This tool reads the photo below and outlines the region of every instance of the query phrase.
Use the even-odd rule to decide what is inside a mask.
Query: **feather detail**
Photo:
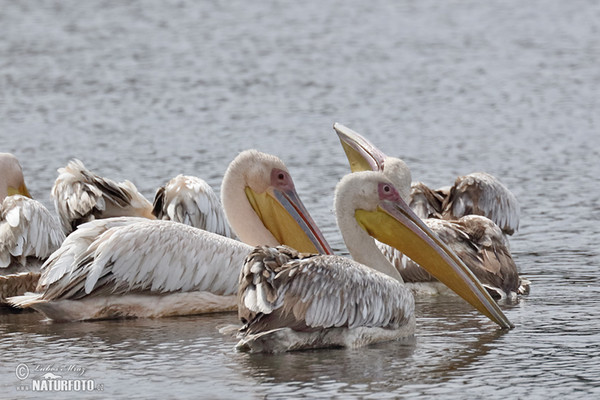
[[[219,234],[226,237],[235,238],[223,211],[220,200],[209,185],[202,179],[191,176],[179,175],[158,189],[155,196],[152,213],[159,219],[175,221]]]
[[[43,292],[43,300],[71,299],[99,295],[104,293],[121,294],[132,292],[146,292],[163,293],[179,291],[207,291],[221,295],[234,294],[237,288],[237,277],[245,256],[251,251],[252,247],[222,236],[170,221],[159,221],[128,217],[120,217],[93,221],[83,225],[68,237],[61,249],[52,255],[45,264],[37,291]]]
[[[279,328],[286,327],[300,331],[310,331],[335,327],[377,327],[396,329],[411,317],[414,306],[414,301],[409,291],[405,289],[401,283],[369,268],[344,257],[302,254],[284,246],[273,247],[259,246],[247,256],[240,278],[240,287],[238,293],[238,313],[245,325],[242,329],[243,334],[253,334]]]
[[[58,170],[59,175],[56,180],[51,191],[51,195],[64,232],[67,234],[71,232],[81,224],[96,219],[120,216],[131,216],[150,217],[152,205],[137,189],[134,184],[128,181],[118,183],[110,179],[100,177],[87,169],[81,161],[75,159],[69,162],[67,166]]]

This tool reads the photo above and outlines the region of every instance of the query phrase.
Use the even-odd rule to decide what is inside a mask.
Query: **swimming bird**
[[[52,189],[51,194],[65,234],[69,234],[83,223],[98,219],[122,216],[128,216],[168,220],[182,223],[230,237],[234,237],[227,222],[218,197],[205,181],[196,177],[179,175],[169,181],[158,189],[153,203],[147,200],[131,181],[118,182],[102,177],[87,169],[81,161],[75,159],[69,162],[67,166],[58,170],[59,174]]]
[[[478,215],[483,216],[492,221],[500,228],[505,235],[512,235],[519,227],[520,206],[514,194],[501,182],[495,177],[484,172],[477,172],[457,177],[453,186],[432,190],[421,182],[412,182],[411,187],[411,206],[421,218],[434,218],[450,220],[457,220],[464,216],[471,215]]]
[[[7,153],[0,153],[0,221],[0,304],[6,304],[6,298],[23,294],[27,291],[35,290],[40,274],[40,267],[50,254],[59,247],[63,240],[64,236],[57,221],[49,211],[39,202],[31,198],[25,183],[21,165],[14,155]]]
[[[492,209],[489,190],[485,195],[478,196],[485,201],[467,201],[461,185],[448,191],[452,194],[445,198],[442,190],[434,192],[422,185],[413,185],[413,200],[408,200],[425,223],[432,230],[453,250],[478,278],[494,298],[498,299],[515,297],[528,292],[529,281],[519,276],[518,271],[510,252],[508,241],[498,225],[486,217],[477,215],[467,215],[454,220],[458,210],[485,210],[495,216],[508,229],[515,226],[515,212],[504,213],[505,206],[499,212]],[[336,123],[334,129],[339,137],[353,171],[372,170],[382,171],[396,186],[404,199],[411,199],[411,177],[409,168],[402,160],[388,156],[359,134],[344,126]],[[396,249],[381,245],[382,251],[399,270],[405,281],[414,283],[414,290],[420,292],[444,292],[444,288],[439,285],[434,277]],[[439,204],[448,204],[447,210],[455,210],[446,212]],[[506,199],[514,197],[511,193],[510,196],[498,195]],[[512,200],[501,204],[514,204]]]
[[[30,194],[25,183],[22,168],[16,156],[9,153],[0,153],[0,202],[7,196],[18,194],[31,198]]]
[[[326,347],[358,347],[372,343],[405,337],[415,333],[414,300],[411,292],[404,284],[399,272],[379,250],[373,237],[404,251],[488,317],[504,328],[512,328],[511,323],[469,270],[423,223],[408,207],[390,180],[381,172],[365,171],[345,176],[336,187],[335,206],[337,221],[347,247],[354,260],[342,256],[302,254],[287,248],[258,246],[247,258],[242,270],[238,295],[238,314],[243,324],[237,349],[253,352],[276,352]]]
[[[227,237],[236,238],[225,216],[220,200],[208,183],[196,176],[178,175],[159,188],[156,193],[153,204],[152,214],[158,219],[174,221],[219,234]]]
[[[122,216],[142,217],[152,219],[156,219],[152,212],[152,205],[137,189],[133,183],[128,180],[118,183],[110,179],[101,177],[87,169],[80,160],[73,159],[63,168],[58,169],[59,174],[51,190],[51,195],[54,201],[55,207],[65,234],[69,234],[80,225],[95,219]]]
[[[304,252],[331,253],[331,249],[297,195],[292,178],[282,161],[274,156],[252,150],[240,153],[230,164],[223,180],[221,192],[226,213],[234,231],[243,242],[171,221],[126,217],[94,220],[80,226],[46,262],[36,292],[10,299],[13,305],[34,308],[56,321],[138,317],[159,317],[235,310],[239,274],[245,257],[259,244],[275,245],[286,244]]]

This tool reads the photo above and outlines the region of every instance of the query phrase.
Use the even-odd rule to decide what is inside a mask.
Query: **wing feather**
[[[51,213],[38,201],[19,195],[7,196],[0,205],[0,254],[3,261],[0,267],[8,267],[7,263],[19,262],[23,263],[27,257],[34,257],[41,260],[45,259],[60,246],[65,237],[58,223]],[[11,256],[19,260],[14,260]]]
[[[87,169],[81,161],[76,159],[69,162],[66,167],[58,169],[59,175],[56,180],[51,191],[51,195],[64,232],[68,234],[81,224],[95,219],[119,216],[140,216],[147,217],[152,206],[137,189],[134,184],[128,181],[118,183],[110,179],[100,177]]]
[[[36,291],[43,292],[43,298],[48,300],[76,298],[109,292],[119,294],[131,291],[167,292],[180,291],[209,291],[215,294],[234,294],[237,288],[237,278],[245,256],[252,250],[251,246],[208,232],[170,221],[157,221],[127,217],[121,217],[94,221],[84,224],[65,241],[65,245],[46,262],[43,276]]]
[[[437,191],[431,189],[421,182],[413,182],[411,185],[409,204],[410,208],[422,219],[429,218],[441,218],[442,208],[444,197]]]
[[[456,219],[471,214],[485,216],[494,222],[507,234],[511,235],[519,228],[520,205],[513,193],[495,177],[486,173],[473,173],[468,175],[458,177],[443,205],[443,216],[447,219]]]
[[[153,213],[158,219],[169,220],[189,225],[228,237],[235,238],[223,211],[220,200],[210,186],[202,179],[191,176],[179,175],[157,190],[153,207]]]
[[[391,328],[397,328],[413,314],[414,300],[409,292],[400,282],[344,257],[300,254],[285,246],[279,246],[275,248],[259,246],[247,257],[240,279],[240,288],[238,293],[240,317],[246,324],[242,331],[249,334],[284,327],[300,330],[311,330],[344,326],[350,328],[361,326]],[[268,291],[277,293],[273,300],[269,300]]]

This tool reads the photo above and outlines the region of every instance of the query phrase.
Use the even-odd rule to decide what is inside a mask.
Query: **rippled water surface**
[[[505,333],[455,298],[426,298],[417,300],[417,332],[413,339],[354,350],[328,350],[265,356],[235,352],[235,339],[218,334],[217,327],[237,322],[234,314],[183,318],[46,324],[36,313],[0,313],[0,398],[54,397],[50,394],[18,391],[17,367],[84,367],[83,376],[103,386],[104,393],[88,393],[83,397],[174,398],[289,398],[293,396],[390,398],[409,394],[453,398],[593,397],[600,395],[600,310],[599,253],[600,187],[600,5],[593,1],[336,1],[330,2],[56,1],[20,2],[0,0],[0,149],[19,156],[32,194],[51,208],[49,193],[58,169],[76,156],[102,176],[132,180],[149,199],[168,178],[180,173],[202,176],[217,190],[228,163],[241,150],[252,147],[278,155],[287,163],[302,198],[336,250],[346,252],[331,211],[335,184],[349,169],[331,126],[336,120],[364,134],[389,154],[401,157],[410,165],[414,178],[435,187],[451,184],[457,175],[482,170],[498,176],[518,197],[522,205],[521,229],[510,239],[515,261],[532,283],[532,294],[502,308],[517,328]]]

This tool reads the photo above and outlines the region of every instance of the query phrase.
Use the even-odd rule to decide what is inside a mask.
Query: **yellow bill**
[[[301,201],[295,190],[280,190],[271,188],[262,193],[257,193],[246,186],[245,193],[252,207],[265,226],[273,235],[279,243],[293,248],[301,252],[310,253],[333,254],[333,251]]]
[[[496,303],[474,275],[454,253],[420,220],[402,199],[385,203],[374,211],[357,210],[355,216],[360,225],[372,236],[382,242],[394,247],[409,257],[485,315],[504,329],[510,329],[514,327]]]
[[[352,172],[369,171],[369,170],[378,171],[383,171],[386,155],[379,150],[364,137],[347,127],[336,122],[333,127],[338,135],[342,146],[348,159]]]
[[[8,196],[15,195],[20,195],[32,198],[25,184],[24,183],[17,187],[13,187],[9,186],[7,189],[7,194]]]

